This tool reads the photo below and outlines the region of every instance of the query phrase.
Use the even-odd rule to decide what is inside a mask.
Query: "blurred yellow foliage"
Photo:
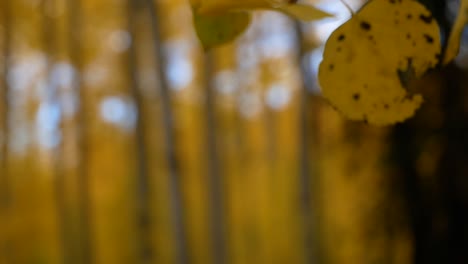
[[[313,43],[298,43],[299,26],[286,17],[270,10],[257,12],[243,36],[211,51],[212,72],[206,72],[204,51],[200,49],[193,26],[192,7],[184,0],[155,1],[160,43],[155,43],[149,9],[145,1],[83,0],[45,0],[41,1],[10,1],[11,22],[0,19],[2,33],[11,28],[11,38],[0,36],[2,50],[9,44],[8,60],[1,60],[8,72],[2,74],[1,93],[8,105],[1,103],[2,135],[6,139],[0,175],[0,264],[56,263],[79,264],[177,263],[181,253],[180,244],[184,244],[189,263],[201,264],[214,263],[212,187],[208,145],[214,141],[218,159],[221,199],[226,256],[231,264],[270,263],[308,263],[315,258],[326,263],[410,263],[412,248],[406,220],[398,218],[401,211],[399,199],[392,196],[386,153],[389,129],[347,123],[311,89],[306,90],[308,78],[303,78],[300,61],[316,48]],[[269,9],[298,8],[296,15],[305,10],[302,5],[285,5],[284,1],[200,1],[191,2],[196,7],[214,11],[218,8],[251,9],[253,3]],[[213,92],[214,138],[207,138],[207,85]],[[168,150],[167,124],[172,125],[173,149]],[[161,79],[166,81],[169,100],[163,96]],[[303,17],[323,18],[325,13],[307,13]],[[181,204],[181,214],[173,213],[177,198]],[[173,112],[168,121],[164,107],[166,103]],[[176,234],[181,224],[184,234]],[[0,1],[1,10],[7,1]],[[175,180],[180,188],[174,191]]]

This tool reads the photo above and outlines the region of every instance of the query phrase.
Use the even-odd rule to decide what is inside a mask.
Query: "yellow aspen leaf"
[[[194,24],[197,35],[205,49],[209,49],[213,47],[233,41],[238,36],[247,28],[251,20],[250,14],[245,12],[230,12],[219,15],[214,15],[206,16],[200,15],[194,12]]]
[[[279,11],[296,18],[307,21],[322,19],[331,15],[311,6],[295,4],[296,1],[288,0],[191,0],[190,3],[192,7],[194,19],[194,24],[196,32],[205,49],[209,49],[216,46],[232,41],[244,31],[250,23],[250,15],[245,12],[254,10],[263,9]]]
[[[209,15],[222,13],[230,11],[249,10],[255,9],[259,9],[271,7],[274,3],[267,0],[198,0],[199,4],[197,12],[203,15]]]
[[[462,33],[465,26],[468,22],[468,0],[461,0],[461,1],[457,17],[453,26],[451,30],[444,57],[443,65],[447,65],[449,63],[458,55],[460,46],[461,38]]]
[[[280,11],[290,16],[303,21],[308,21],[319,20],[325,18],[330,17],[330,14],[323,11],[315,8],[311,6],[302,4],[291,4],[287,5],[283,5],[276,8],[276,10]]]
[[[368,3],[349,20],[332,33],[326,43],[322,62],[319,68],[319,81],[324,97],[349,119],[365,121],[378,125],[387,125],[403,121],[412,116],[420,106],[423,101],[422,95],[407,92],[402,76],[406,74],[416,78],[420,77],[429,69],[438,64],[441,50],[439,27],[429,11],[421,4],[414,0],[373,0]]]
[[[192,6],[199,6],[199,12],[203,14],[211,14],[215,12],[224,12],[227,10],[242,10],[261,9],[274,8],[294,4],[298,1],[295,0],[191,0]]]
[[[264,9],[278,11],[282,12],[294,18],[301,20],[308,21],[322,19],[332,15],[309,5],[299,4],[295,4],[296,1],[286,0],[191,0],[193,1],[197,1],[198,5],[198,9],[196,11],[200,14],[204,15],[217,14],[232,11],[242,11]]]

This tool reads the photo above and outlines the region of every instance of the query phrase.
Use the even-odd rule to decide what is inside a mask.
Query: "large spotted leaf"
[[[319,80],[323,94],[329,101],[333,105],[349,119],[366,121],[373,124],[386,125],[402,121],[412,116],[424,100],[421,95],[409,93],[405,87],[407,78],[418,78],[430,68],[438,63],[441,49],[440,44],[439,27],[429,11],[421,4],[413,0],[373,0],[368,3],[348,21],[332,33],[325,46],[324,57],[319,69]]]

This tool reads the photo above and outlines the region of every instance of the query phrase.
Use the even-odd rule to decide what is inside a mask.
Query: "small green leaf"
[[[208,16],[200,15],[194,12],[194,24],[196,32],[203,46],[207,50],[212,48],[215,46],[221,45],[232,41],[236,38],[243,32],[244,32],[251,22],[251,15],[245,12],[229,12],[218,15],[214,15]]]

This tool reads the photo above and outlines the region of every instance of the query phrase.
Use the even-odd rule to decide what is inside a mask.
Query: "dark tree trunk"
[[[454,65],[450,65],[437,74],[437,78],[440,82],[437,92],[426,98],[426,104],[412,120],[395,127],[392,135],[393,145],[392,155],[396,164],[397,172],[395,178],[405,201],[410,227],[413,233],[414,251],[414,263],[468,263],[468,139],[468,109],[465,105],[467,101],[466,82],[466,73]],[[432,117],[440,120],[434,122],[430,121],[434,112],[440,113],[440,117]],[[430,157],[431,164],[421,163],[424,157]],[[424,167],[430,166],[434,169],[425,171]]]

